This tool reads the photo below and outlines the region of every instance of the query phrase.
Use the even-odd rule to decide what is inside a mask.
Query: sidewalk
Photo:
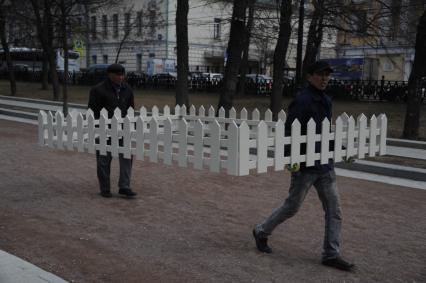
[[[47,283],[45,282],[53,283],[65,283],[68,282],[60,278],[53,274],[43,270],[34,265],[19,258],[6,252],[0,250],[0,283]]]

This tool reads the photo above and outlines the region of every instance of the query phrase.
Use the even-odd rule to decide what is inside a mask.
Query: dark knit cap
[[[107,69],[107,73],[123,74],[125,73],[125,69],[122,65],[118,64],[112,64],[110,65],[109,65]]]
[[[313,74],[317,72],[324,71],[329,71],[331,74],[333,71],[333,70],[329,64],[328,62],[322,60],[318,60],[320,61],[317,61],[308,67],[308,73],[312,75]]]

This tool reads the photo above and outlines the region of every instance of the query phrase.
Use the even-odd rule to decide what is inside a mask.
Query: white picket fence
[[[284,170],[285,165],[305,162],[307,166],[313,166],[318,159],[324,165],[330,158],[339,163],[343,158],[353,156],[361,160],[366,156],[385,155],[386,148],[387,117],[383,114],[371,117],[368,124],[366,116],[362,114],[356,119],[345,114],[338,117],[333,126],[326,118],[322,123],[322,134],[316,134],[316,126],[313,120],[309,121],[306,135],[302,135],[300,122],[296,120],[291,125],[291,136],[284,136],[286,113],[280,111],[278,121],[272,121],[272,112],[267,110],[262,121],[258,109],[252,112],[249,119],[248,111],[244,108],[238,115],[234,108],[230,110],[229,118],[225,118],[225,110],[219,109],[219,116],[215,118],[215,109],[211,106],[207,111],[202,105],[198,110],[193,106],[187,111],[186,107],[175,106],[173,115],[168,106],[164,107],[162,114],[155,105],[149,114],[144,106],[140,108],[139,115],[135,116],[134,110],[130,108],[126,117],[122,119],[120,110],[116,109],[112,118],[108,118],[107,111],[102,109],[99,121],[95,119],[91,109],[84,113],[71,112],[66,118],[61,112],[39,112],[39,144],[55,148],[83,152],[94,153],[98,150],[103,155],[110,151],[113,157],[121,153],[126,158],[133,156],[138,160],[157,162],[161,160],[166,164],[171,164],[175,161],[179,166],[186,167],[190,164],[196,169],[208,169],[213,172],[225,171],[231,175],[239,176],[248,175],[251,169],[256,169],[257,173],[267,172],[269,166],[276,170]],[[284,145],[291,145],[291,154],[285,157]],[[315,142],[321,142],[321,153],[315,153]],[[306,154],[301,154],[301,145],[306,143]],[[329,151],[329,143],[334,140],[334,150]],[[124,142],[119,145],[120,138]]]

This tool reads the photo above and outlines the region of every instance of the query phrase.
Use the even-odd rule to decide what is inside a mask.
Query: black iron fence
[[[396,101],[404,102],[407,100],[408,88],[407,82],[403,81],[367,80],[331,80],[328,86],[327,93],[337,99],[380,101]],[[176,77],[174,73],[167,73],[150,76],[141,73],[129,72],[127,75],[127,82],[135,89],[141,88],[146,89],[175,89]],[[205,92],[220,92],[223,85],[223,79],[203,77],[193,77],[188,79],[188,87],[190,91]],[[106,74],[92,74],[85,72],[77,72],[68,74],[68,83],[74,85],[93,85],[105,79]],[[244,87],[244,93],[250,95],[259,95],[266,96],[271,94],[272,88],[272,81],[264,81],[256,82],[252,80],[246,80]],[[17,81],[23,81],[40,82],[43,74],[39,71],[17,71],[15,74]],[[283,92],[283,96],[293,96],[297,91],[297,87],[294,80],[284,80]],[[418,94],[422,103],[426,101],[425,97],[426,81],[423,81],[418,88]],[[8,79],[8,72],[0,72],[0,79]],[[60,82],[63,78],[63,73],[59,73]]]

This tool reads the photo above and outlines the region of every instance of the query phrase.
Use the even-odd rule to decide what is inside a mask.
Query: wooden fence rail
[[[146,108],[140,108],[139,115],[135,115],[134,110],[130,108],[126,117],[122,117],[120,109],[116,109],[113,116],[109,119],[107,111],[103,108],[99,120],[95,119],[93,113],[90,109],[85,113],[70,112],[66,118],[60,111],[55,113],[39,111],[39,144],[59,149],[92,153],[98,151],[104,155],[109,151],[113,157],[122,154],[126,158],[134,157],[138,160],[171,164],[174,162],[183,167],[191,166],[195,169],[207,169],[213,172],[225,171],[231,175],[239,176],[248,175],[251,169],[255,169],[257,173],[264,173],[270,167],[276,170],[284,170],[286,164],[304,163],[308,166],[313,166],[316,160],[326,164],[330,158],[337,162],[347,157],[354,156],[360,159],[366,156],[384,155],[386,151],[387,118],[383,113],[377,117],[373,115],[369,120],[362,114],[355,119],[344,114],[337,118],[333,126],[326,118],[322,123],[322,132],[317,134],[314,120],[309,120],[306,133],[302,133],[301,124],[296,119],[291,126],[291,136],[285,136],[285,125],[286,113],[280,111],[278,121],[272,121],[272,111],[266,111],[262,120],[259,110],[254,110],[251,114],[244,108],[240,113],[231,108],[229,117],[225,117],[225,111],[221,108],[217,118],[213,107],[206,109],[202,106],[197,110],[193,105],[189,110],[184,107],[175,106],[173,113],[167,105],[161,113],[155,105],[149,114]],[[286,144],[291,147],[289,154],[283,150]],[[316,152],[315,147],[317,143],[321,145],[321,152]],[[333,140],[334,148],[330,149]],[[302,151],[302,147],[306,148],[306,152]]]

